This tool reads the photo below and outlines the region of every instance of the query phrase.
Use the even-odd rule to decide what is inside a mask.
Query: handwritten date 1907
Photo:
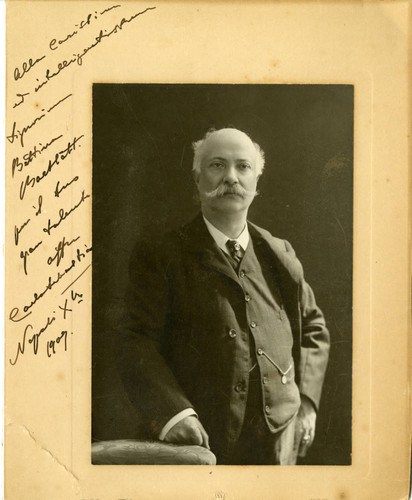
[[[49,326],[53,323],[56,318],[53,316],[52,318],[48,317],[46,325],[36,333],[32,334],[29,338],[29,329],[32,330],[33,326],[29,323],[24,330],[23,339],[19,342],[16,354],[14,360],[9,359],[9,363],[13,366],[17,363],[19,356],[25,354],[26,341],[33,346],[33,355],[39,355],[39,349],[40,337]],[[52,355],[56,354],[56,349],[60,343],[64,347],[64,351],[67,351],[67,344],[68,330],[63,330],[56,336],[49,340],[44,344],[46,353],[48,358],[52,357]],[[72,331],[69,335],[73,335]]]
[[[56,349],[58,344],[59,346],[60,342],[64,342],[64,351],[67,351],[67,341],[68,331],[64,330],[65,331],[61,331],[60,335],[55,338],[55,339],[47,341],[47,356],[50,358],[54,354],[56,354]],[[73,336],[73,332],[69,332],[72,334]]]
[[[34,328],[32,324],[27,324],[24,329],[22,338],[18,343],[14,358],[14,359],[9,358],[9,362],[13,367],[20,358],[20,356],[24,355],[27,347],[31,345],[33,350],[32,352],[36,357],[39,353],[39,347],[43,345],[43,352],[45,351],[49,359],[56,351],[58,344],[64,345],[64,351],[67,351],[67,344],[68,330],[62,330],[57,335],[53,334],[46,340],[41,341],[41,337],[48,331],[50,326],[56,321],[57,317],[54,310],[52,315],[47,317],[43,326],[38,331],[33,332]],[[80,304],[82,301],[83,294],[72,291],[71,298],[71,302],[73,305]],[[62,313],[63,319],[67,319],[67,312],[72,312],[73,310],[68,307],[68,299],[66,299],[62,308],[59,304],[59,309],[63,311]],[[72,331],[69,335],[73,335]]]

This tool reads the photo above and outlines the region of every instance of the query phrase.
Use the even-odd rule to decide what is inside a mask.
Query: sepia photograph
[[[199,465],[351,465],[352,397],[353,153],[354,86],[350,85],[221,84],[93,84],[92,313],[92,464]]]
[[[411,456],[410,355],[411,310],[410,193],[410,50],[411,10],[409,1],[187,2],[130,0],[122,3],[97,0],[78,2],[6,1],[5,187],[4,284],[5,343],[4,459],[5,499],[105,500],[324,500],[408,498],[410,487]]]

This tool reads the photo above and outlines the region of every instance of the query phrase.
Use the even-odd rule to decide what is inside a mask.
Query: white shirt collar
[[[220,249],[229,255],[228,250],[226,246],[226,242],[230,239],[232,239],[238,242],[245,252],[249,242],[250,237],[247,224],[245,226],[241,234],[236,239],[230,238],[223,233],[212,224],[203,216],[206,225],[209,232],[216,243]]]

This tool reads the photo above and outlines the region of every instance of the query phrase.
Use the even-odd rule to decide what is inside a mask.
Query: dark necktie
[[[239,266],[244,254],[240,245],[237,241],[233,240],[227,240],[226,245],[232,258],[236,263],[237,266]]]

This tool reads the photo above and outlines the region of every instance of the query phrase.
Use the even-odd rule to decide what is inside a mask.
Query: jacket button
[[[265,411],[267,415],[268,414],[270,413],[270,408],[267,404],[265,407]]]
[[[267,384],[268,382],[268,377],[264,376],[262,380],[263,382],[263,384]]]
[[[241,270],[239,274],[239,275],[241,278],[245,277],[246,274],[244,270]]]
[[[250,327],[253,328],[254,328],[258,325],[257,324],[255,321],[251,321],[250,323]]]
[[[263,350],[260,348],[258,348],[257,351],[257,353],[259,356],[263,354]]]
[[[242,392],[244,389],[244,384],[241,382],[240,382],[236,384],[235,389],[236,392]]]
[[[234,329],[230,329],[229,331],[229,335],[231,338],[235,338],[237,334],[236,330]]]
[[[245,301],[248,302],[252,299],[251,298],[247,293],[245,296]]]

